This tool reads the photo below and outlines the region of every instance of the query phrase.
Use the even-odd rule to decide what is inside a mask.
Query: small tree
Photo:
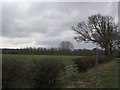
[[[105,55],[112,55],[113,48],[116,40],[117,40],[118,35],[117,33],[118,25],[115,24],[114,19],[113,17],[109,16],[104,16],[100,14],[96,14],[94,15],[90,15],[92,16],[88,17],[88,21],[87,23],[83,22],[78,23],[76,26],[72,27],[72,31],[73,29],[76,33],[76,36],[74,38],[78,41],[79,41],[88,42],[86,43],[91,42],[97,44],[103,49],[105,50]]]
[[[67,41],[62,41],[59,45],[60,49],[65,50],[70,50],[74,48],[73,44],[71,42]]]

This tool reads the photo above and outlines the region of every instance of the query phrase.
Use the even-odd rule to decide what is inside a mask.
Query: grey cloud
[[[21,41],[14,40],[11,44],[10,42],[8,45],[9,47],[9,44],[12,46],[23,44],[22,39],[24,42],[24,38],[32,38],[34,39],[30,40],[30,43],[34,43],[32,42],[35,41],[34,45],[41,45],[50,47],[54,46],[57,47],[60,41],[67,40],[73,42],[74,42],[76,48],[77,46],[78,48],[78,43],[73,39],[74,34],[75,35],[73,31],[72,33],[71,27],[75,25],[79,22],[82,21],[86,21],[88,16],[91,16],[89,15],[100,13],[104,15],[109,15],[113,16],[113,17],[117,15],[117,3],[103,3],[97,2],[92,3],[86,2],[88,3],[80,2],[74,2],[76,3],[70,2],[59,3],[51,2],[46,3],[42,2],[37,2],[27,3],[23,2],[25,3],[3,3],[2,6],[2,29],[3,41],[5,36],[5,38],[11,38],[11,40],[15,38],[21,39]],[[93,47],[90,45],[88,45],[88,47]],[[83,46],[81,45],[80,47],[84,47],[84,44]],[[25,42],[28,43],[29,45],[29,42]]]
[[[2,5],[0,1],[0,42],[2,42]],[[0,43],[0,47],[2,47],[2,43]]]
[[[58,45],[60,41],[58,40],[51,41],[47,40],[48,41],[37,42],[36,45],[41,45],[46,46],[47,44],[47,47],[50,47],[48,48],[52,47],[56,47],[56,48],[60,46]]]

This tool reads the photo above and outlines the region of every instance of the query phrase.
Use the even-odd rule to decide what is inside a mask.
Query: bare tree
[[[67,41],[62,41],[59,45],[60,49],[66,50],[70,50],[74,48],[73,44],[71,42]]]
[[[83,22],[78,23],[76,26],[72,27],[72,31],[73,29],[76,33],[76,36],[74,38],[77,40],[75,41],[79,41],[88,42],[86,43],[91,42],[97,44],[103,49],[105,50],[105,55],[112,55],[112,52],[114,44],[117,39],[118,35],[117,33],[118,25],[115,24],[114,19],[113,17],[109,16],[104,16],[100,14],[96,14],[94,15],[90,15],[92,16],[88,17],[88,19],[87,23]]]

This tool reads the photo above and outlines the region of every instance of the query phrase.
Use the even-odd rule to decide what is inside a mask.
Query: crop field
[[[34,61],[44,60],[42,59],[46,60],[52,58],[58,59],[63,61],[64,64],[67,65],[73,64],[73,61],[72,60],[76,58],[77,58],[82,56],[71,56],[57,55],[24,55],[10,54],[5,54],[1,56],[3,57],[2,58],[3,60],[7,59],[20,60],[27,62]]]

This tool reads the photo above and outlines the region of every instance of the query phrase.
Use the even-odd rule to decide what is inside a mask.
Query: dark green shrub
[[[59,76],[62,70],[64,70],[64,65],[60,60],[56,60],[52,59],[50,60],[45,60],[37,62],[35,64],[35,61],[32,65],[33,69],[32,67],[30,71],[31,73],[31,78],[34,83],[34,87],[41,88],[56,87],[58,86],[60,76]]]
[[[90,67],[94,67],[96,63],[96,56],[90,56],[85,58],[89,61]]]
[[[4,59],[2,62],[2,87],[5,88],[15,88],[16,82],[19,82],[17,81],[19,78],[19,73],[21,73],[21,68],[23,67],[23,63],[19,61],[15,60],[8,60]]]
[[[98,63],[101,64],[112,60],[113,58],[114,57],[104,56],[106,55],[102,56],[104,55],[98,57]]]
[[[86,72],[87,71],[90,66],[91,68],[91,63],[90,65],[91,62],[86,58],[78,58],[74,60],[74,63],[77,64],[78,68],[78,71],[81,72]]]
[[[30,63],[27,62],[27,63],[15,60],[6,60],[4,59],[2,63],[3,63],[2,66],[2,84],[3,88],[22,88],[26,87],[33,88],[37,88],[44,87],[42,88],[52,87],[56,87],[60,85],[59,81],[62,76],[60,76],[62,71],[64,70],[64,63],[63,65],[62,61],[58,60],[46,60],[38,61]]]
[[[89,57],[78,58],[74,60],[74,63],[77,64],[79,72],[86,72],[90,67],[94,67],[96,64],[96,56],[87,56]],[[104,56],[98,56],[98,64],[101,64],[109,61],[113,59],[112,57]]]

